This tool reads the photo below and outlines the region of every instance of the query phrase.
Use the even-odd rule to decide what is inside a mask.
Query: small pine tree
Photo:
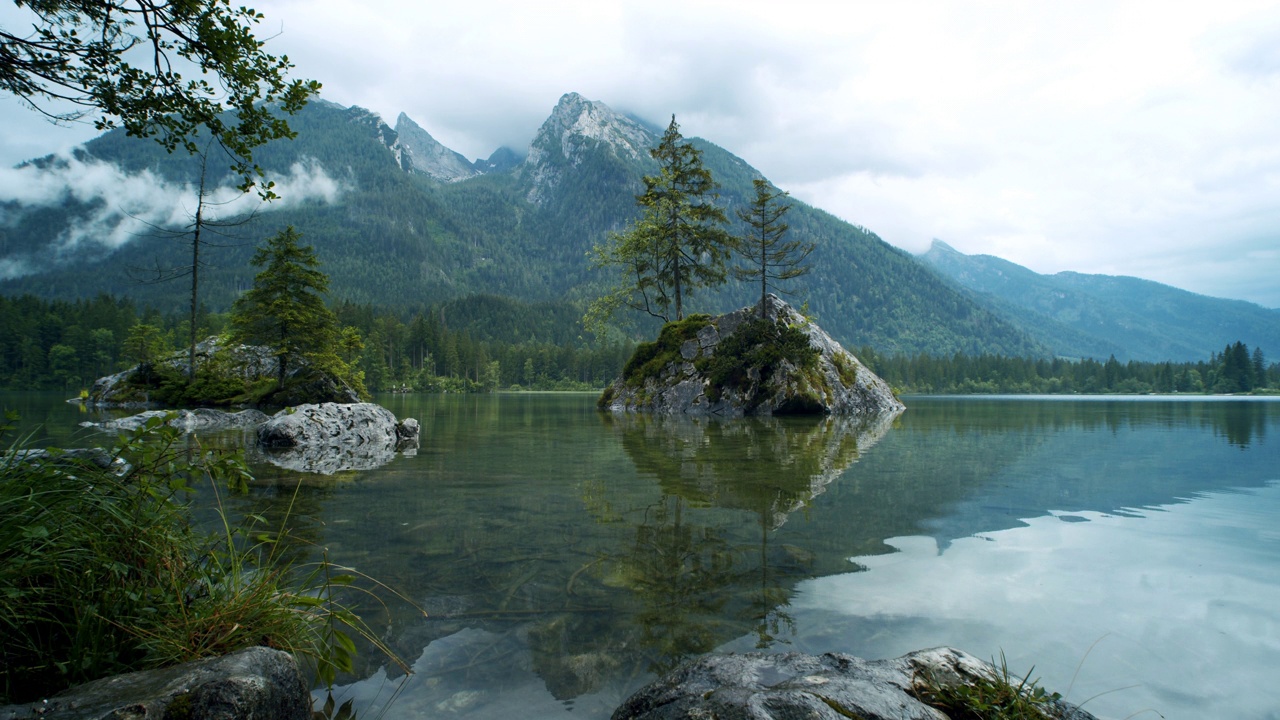
[[[332,368],[334,361],[342,362],[334,352],[343,342],[336,317],[323,301],[328,289],[328,276],[318,269],[320,264],[312,247],[299,245],[300,234],[291,225],[268,240],[266,246],[258,249],[251,261],[252,265],[265,268],[255,276],[253,288],[236,300],[232,310],[233,338],[238,342],[268,346],[279,360],[277,382],[282,387],[289,368],[304,359]]]
[[[625,305],[666,321],[683,319],[686,300],[698,288],[714,288],[725,282],[727,261],[738,242],[723,226],[728,221],[724,210],[715,204],[718,186],[702,162],[701,151],[684,140],[674,116],[657,146],[649,152],[659,164],[659,174],[644,177],[645,192],[635,197],[643,215],[626,231],[610,235],[608,242],[592,249],[594,266],[619,266],[622,271],[622,281],[609,294],[593,303],[586,320],[589,327],[602,328],[615,309]]]
[[[773,189],[763,177],[753,180],[756,196],[748,208],[738,210],[737,215],[750,229],[747,235],[741,239],[742,252],[749,266],[734,268],[735,277],[745,280],[760,280],[760,318],[765,319],[765,300],[770,283],[791,279],[809,273],[811,266],[803,264],[815,247],[815,243],[798,240],[783,241],[790,226],[782,220],[792,206],[784,200],[790,193]]]

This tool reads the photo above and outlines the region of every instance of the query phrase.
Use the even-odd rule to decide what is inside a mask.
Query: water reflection
[[[1143,509],[1274,482],[1280,462],[1275,443],[1280,403],[1256,400],[912,398],[906,414],[864,426],[837,418],[716,420],[598,415],[589,396],[391,396],[379,399],[398,416],[418,417],[424,425],[420,453],[372,470],[326,478],[297,474],[265,463],[254,466],[260,481],[247,496],[230,501],[237,512],[263,514],[272,525],[291,512],[300,554],[326,549],[331,559],[355,567],[401,590],[431,614],[425,619],[410,608],[366,606],[369,620],[416,670],[389,715],[556,716],[606,717],[631,689],[687,656],[720,647],[817,647],[875,654],[897,636],[890,605],[866,603],[872,614],[858,614],[858,598],[902,597],[897,578],[882,569],[908,558],[901,537],[914,538],[919,558],[981,557],[999,572],[999,557],[985,554],[991,532],[1027,527],[1052,542],[1076,542],[1117,517],[1140,524],[1153,515]],[[1022,626],[992,614],[979,624],[987,643],[967,649],[984,655],[1039,634],[1064,643],[1055,656],[1079,660],[1093,640],[1047,622]],[[851,557],[871,571],[853,574],[859,593],[823,616],[799,609],[805,580],[858,571]],[[356,683],[343,689],[375,711],[397,681],[367,652]],[[1114,584],[1109,568],[1065,563],[1043,568],[1068,589]],[[924,597],[913,641],[955,625]],[[1173,546],[1165,557],[1133,557],[1121,564],[1128,569],[1174,563],[1185,553]],[[37,414],[81,419],[73,407],[36,408]],[[922,560],[913,587],[929,587],[931,562]],[[1122,556],[1145,545],[1124,542],[1105,551]],[[1151,629],[1177,638],[1184,630],[1171,623]]]

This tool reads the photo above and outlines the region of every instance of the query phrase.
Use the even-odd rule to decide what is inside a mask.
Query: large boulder
[[[676,670],[635,693],[614,712],[611,720],[693,720],[700,717],[722,720],[778,720],[798,718],[817,720],[947,720],[947,716],[916,698],[927,678],[938,685],[972,684],[979,680],[999,681],[1004,679],[995,667],[971,655],[948,647],[914,652],[895,659],[869,661],[845,654],[829,653],[818,656],[799,653],[776,654],[709,655]],[[1066,720],[1095,720],[1092,715],[1064,702],[1044,698],[1045,717]]]
[[[761,321],[759,304],[717,317],[695,316],[665,326],[657,342],[642,344],[621,375],[601,396],[600,407],[616,412],[644,411],[662,414],[711,414],[724,416],[794,414],[870,415],[904,410],[890,387],[818,326],[771,293],[764,298],[765,321]]]
[[[419,439],[419,425],[412,417],[401,422],[387,409],[372,403],[323,403],[305,404],[280,411],[257,428],[258,444],[267,451],[267,460],[286,469],[325,474],[331,474],[342,471],[371,469],[390,461],[397,452],[417,449]]]
[[[311,697],[293,656],[278,650],[256,647],[223,656],[162,669],[138,672],[105,678],[72,688],[54,697],[37,703],[0,707],[0,720],[103,720],[180,718],[230,720],[308,720],[311,716]]]

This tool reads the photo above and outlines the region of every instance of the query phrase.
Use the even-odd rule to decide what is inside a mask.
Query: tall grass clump
[[[211,487],[244,486],[249,476],[238,455],[208,452],[157,418],[119,441],[108,453],[116,462],[107,466],[52,449],[37,457],[15,441],[0,460],[0,630],[1,704],[26,702],[50,695],[75,684],[118,673],[170,665],[259,645],[290,651],[311,664],[319,678],[330,685],[337,671],[351,669],[355,647],[348,633],[354,631],[390,653],[339,599],[338,591],[355,583],[355,575],[326,561],[292,564],[280,558],[287,530],[265,528],[262,518],[250,518],[250,526],[233,525],[222,512],[223,528],[211,534],[194,528],[187,500],[197,483]]]
[[[915,689],[918,700],[944,712],[953,720],[1051,720],[1065,716],[1063,706],[1059,705],[1060,695],[1046,690],[1030,677],[1035,668],[1022,677],[1010,673],[1002,652],[1000,662],[991,676],[977,676],[966,680],[955,681],[924,675]]]

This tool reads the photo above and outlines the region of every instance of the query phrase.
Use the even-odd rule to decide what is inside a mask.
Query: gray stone
[[[681,362],[674,362],[636,387],[619,377],[605,392],[603,405],[615,413],[641,411],[662,414],[699,414],[729,416],[799,413],[814,414],[869,415],[900,412],[905,408],[886,383],[858,361],[826,332],[771,293],[765,299],[767,318],[797,328],[808,337],[810,346],[819,352],[815,368],[801,369],[783,360],[768,377],[761,377],[758,368],[749,369],[747,387],[712,387],[710,379],[697,368],[698,360],[713,357],[722,340],[731,336],[741,325],[760,313],[758,305],[717,317],[679,347]]]
[[[612,720],[693,720],[700,717],[722,720],[782,720],[786,719],[839,720],[854,717],[864,720],[947,720],[947,715],[920,702],[913,693],[925,676],[946,684],[970,683],[979,678],[998,679],[997,669],[975,657],[947,647],[914,652],[895,659],[868,661],[845,654],[829,653],[819,656],[797,653],[775,654],[709,655],[676,670],[635,693],[614,712]],[[1047,707],[1047,717],[1068,720],[1094,720],[1092,715],[1059,700]]]
[[[206,367],[211,362],[216,364],[220,371],[252,383],[260,380],[277,378],[280,360],[268,347],[226,343],[217,336],[212,336],[195,345],[197,367]],[[290,381],[285,390],[273,394],[264,402],[276,406],[328,401],[359,402],[359,394],[347,384],[325,373],[316,373],[303,361],[292,362],[285,379]],[[145,387],[154,387],[157,378],[151,367],[138,365],[119,373],[96,380],[85,404],[94,407],[138,408],[156,407]],[[183,350],[172,353],[157,361],[157,365],[185,375],[190,365],[189,351]]]
[[[167,421],[168,425],[181,429],[185,432],[255,427],[266,421],[269,416],[259,410],[251,409],[234,412],[203,408],[198,408],[191,410],[151,410],[127,417],[100,422],[80,422],[81,427],[95,427],[107,430],[134,430],[143,425],[152,418],[163,418],[172,415]]]
[[[138,672],[101,679],[70,689],[41,702],[0,707],[0,720],[163,720],[168,717],[198,720],[308,720],[311,715],[311,698],[293,656],[278,650],[256,647],[223,656],[163,669]]]
[[[323,403],[306,404],[280,411],[257,428],[258,444],[267,451],[266,460],[286,469],[324,474],[353,470],[371,469],[389,462],[398,451],[416,449],[419,441],[419,427],[416,420],[410,419],[400,423],[389,410],[372,403]]]
[[[48,449],[27,449],[17,450],[14,454],[14,462],[23,463],[42,464],[46,463],[66,468],[73,468],[77,464],[87,464],[102,470],[108,470],[117,475],[124,476],[131,468],[130,464],[101,448],[80,448],[52,451]],[[6,457],[0,454],[0,462],[7,461]]]

